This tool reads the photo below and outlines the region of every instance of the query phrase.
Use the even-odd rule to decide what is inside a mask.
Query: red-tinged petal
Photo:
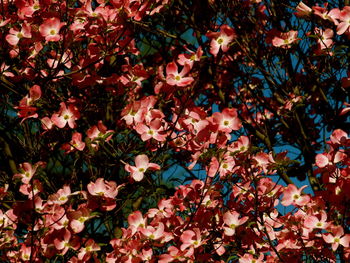
[[[178,82],[177,83],[176,85],[180,87],[184,87],[189,85],[195,80],[191,77],[186,77],[184,78],[180,78],[182,79]]]
[[[216,57],[219,51],[220,47],[220,46],[214,38],[211,42],[210,49],[210,53],[214,56]]]
[[[131,177],[136,181],[140,181],[144,178],[144,174],[143,172],[135,171],[135,172],[131,174]]]
[[[334,239],[333,235],[332,235],[329,233],[323,235],[323,240],[324,238],[325,242],[329,243],[333,243]]]
[[[157,118],[157,119],[152,120],[150,124],[150,128],[154,130],[158,130],[162,127],[162,123],[161,119]]]
[[[137,169],[135,166],[132,166],[128,164],[125,165],[125,170],[131,173],[135,172]]]
[[[227,35],[228,36],[232,38],[236,36],[235,31],[234,29],[225,24],[220,27],[220,31],[221,31]]]
[[[339,245],[340,244],[336,242],[332,244],[332,250],[335,251],[336,251]]]
[[[208,176],[210,177],[214,177],[218,171],[219,169],[219,163],[216,157],[212,157],[208,172]]]
[[[173,86],[177,85],[178,81],[175,80],[175,75],[171,75],[173,74],[169,75],[168,75],[166,79],[167,84]]]
[[[162,135],[158,133],[154,135],[153,138],[158,141],[161,142],[165,141],[166,140],[166,136],[164,135]]]
[[[221,48],[223,52],[227,52],[229,48],[229,45],[228,44],[230,43],[221,45]]]
[[[137,168],[143,167],[143,168],[147,167],[149,163],[149,159],[147,155],[143,154],[136,156],[135,160],[135,164]]]
[[[319,168],[323,168],[329,164],[329,160],[328,157],[323,154],[317,154],[316,157],[316,164]]]
[[[181,242],[186,243],[192,240],[192,237],[196,236],[195,235],[195,233],[191,230],[187,230],[183,232],[180,238]]]
[[[185,64],[183,68],[179,74],[182,78],[183,77],[191,70],[191,68],[189,64]]]
[[[216,243],[214,244],[215,252],[218,254],[216,255],[222,256],[226,251],[224,245],[220,243]]]
[[[177,75],[178,73],[178,68],[175,62],[170,62],[172,63],[168,63],[166,67],[166,74],[168,75],[172,74],[173,75]]]
[[[349,28],[349,23],[347,22],[340,22],[342,23],[338,24],[337,29],[337,34],[340,35],[344,34],[347,29]]]
[[[151,135],[147,133],[143,133],[142,135],[141,133],[141,137],[142,141],[146,141],[152,138],[152,136]]]
[[[333,162],[336,163],[340,162],[347,158],[347,154],[341,152],[337,152],[334,157],[334,158]]]
[[[74,219],[70,221],[70,226],[74,233],[78,233],[82,232],[82,231],[84,228],[85,227],[84,222],[80,222],[79,220],[74,220]]]
[[[8,34],[5,38],[9,44],[14,46],[18,44],[19,40],[20,39],[16,36],[11,34]]]
[[[65,243],[64,240],[55,239],[54,242],[54,246],[55,244],[56,249],[61,250],[65,247]]]
[[[154,233],[155,238],[153,239],[157,239],[161,238],[164,232],[164,224],[160,222],[155,232]]]
[[[104,211],[109,211],[113,210],[116,206],[115,197],[111,198],[105,197],[102,199],[102,203],[101,206]]]
[[[23,35],[23,37],[27,38],[31,38],[32,36],[31,31],[31,27],[30,25],[25,23],[22,28],[21,32]]]
[[[29,93],[30,97],[33,101],[38,100],[41,96],[42,94],[41,89],[39,85],[34,85],[34,86],[30,88]]]
[[[144,228],[146,224],[146,220],[143,217],[140,211],[136,211],[134,212],[128,216],[128,222],[129,226],[140,227]]]
[[[136,125],[135,130],[140,134],[146,133],[149,129],[149,127],[144,124],[140,123]]]
[[[49,41],[54,42],[56,42],[60,40],[61,38],[62,37],[58,34],[54,35],[49,35],[45,37],[45,40],[49,42]]]
[[[60,115],[56,113],[52,115],[51,120],[56,126],[60,128],[64,128],[67,122],[67,120],[65,120],[63,116],[58,116]]]
[[[241,225],[245,223],[249,218],[248,216],[244,216],[246,217],[241,217],[243,218],[239,219],[238,223],[239,221],[239,225]]]
[[[313,216],[309,216],[305,219],[304,224],[304,226],[311,229],[315,228],[317,224],[320,221],[316,218],[318,217]]]
[[[105,180],[104,182],[104,178],[99,178],[94,182],[96,183],[91,182],[87,187],[90,194],[93,195],[104,195],[104,194],[107,190]]]
[[[348,234],[347,234],[341,238],[339,242],[341,245],[347,248],[349,247],[350,239],[350,235]]]
[[[294,200],[293,197],[294,193],[295,194],[301,195],[300,194],[297,188],[294,184],[289,184],[284,190],[283,194],[283,198],[282,199],[281,204],[285,206],[288,206],[292,204]]]
[[[332,143],[340,144],[344,142],[348,139],[347,133],[344,131],[340,129],[336,129],[336,131],[335,129],[330,137]],[[350,108],[349,109],[350,111]]]
[[[304,195],[300,197],[299,196],[298,200],[295,201],[296,204],[300,206],[303,206],[310,202],[310,197],[308,195]]]
[[[347,108],[342,109],[339,115],[342,116],[340,115],[345,115],[346,113],[350,111],[350,107],[345,107]]]
[[[224,228],[224,232],[226,236],[233,236],[235,233],[235,228],[226,227],[222,227]]]
[[[157,164],[153,163],[149,163],[148,168],[151,170],[160,170],[160,166]]]
[[[54,124],[50,118],[46,117],[45,117],[41,119],[42,127],[43,129],[48,130],[52,129],[52,128]]]

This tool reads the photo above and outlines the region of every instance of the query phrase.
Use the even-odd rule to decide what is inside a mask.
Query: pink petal
[[[135,164],[137,168],[142,167],[147,167],[149,163],[149,157],[148,159],[147,155],[143,154],[141,155],[136,156],[135,160]]]

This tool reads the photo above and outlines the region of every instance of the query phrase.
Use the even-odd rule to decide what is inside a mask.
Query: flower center
[[[293,195],[293,199],[295,200],[299,199],[300,196],[298,194],[294,194],[296,195]]]
[[[221,38],[219,38],[218,37],[217,42],[219,45],[223,44],[224,40]]]
[[[230,224],[230,228],[233,229],[237,228],[236,227],[236,225],[234,224]]]

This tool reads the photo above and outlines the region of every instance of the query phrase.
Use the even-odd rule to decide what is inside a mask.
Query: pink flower
[[[6,62],[3,62],[0,67],[0,74],[8,77],[14,77],[15,75],[9,70],[9,66],[4,63]]]
[[[65,185],[65,186],[57,191],[58,192],[54,194],[49,196],[48,200],[48,204],[56,204],[61,205],[65,204],[68,200],[68,198],[71,194],[71,190],[69,186]]]
[[[342,144],[346,143],[346,142],[348,139],[347,133],[344,131],[340,129],[335,129],[337,130],[334,130],[330,137],[332,143],[335,144]]]
[[[230,145],[229,144],[228,150],[233,153],[238,152],[244,152],[248,150],[250,146],[250,142],[248,137],[241,135],[238,140],[234,142]]]
[[[161,263],[165,263],[172,262],[175,260],[181,261],[181,262],[186,260],[186,252],[183,252],[176,247],[174,246],[170,246],[168,249],[168,254],[164,254],[160,255],[159,261],[157,262]]]
[[[98,251],[101,249],[99,245],[92,239],[88,239],[84,247],[80,248],[78,255],[78,259],[82,261],[83,262],[88,262],[89,258],[90,259],[92,252],[97,251]]]
[[[214,122],[218,125],[218,131],[221,131],[227,133],[231,133],[234,129],[235,131],[240,129],[242,125],[241,122],[238,117],[237,110],[233,108],[226,108],[220,113],[221,112],[216,112],[213,114],[213,118]]]
[[[338,23],[337,19],[339,19],[340,14],[340,10],[337,8],[333,8],[332,10],[328,11],[327,6],[328,8],[328,3],[325,3],[323,6],[325,7],[317,6],[313,6],[313,8],[314,14],[325,20],[329,20],[330,21],[336,25],[338,25]]]
[[[148,238],[153,240],[157,240],[163,237],[164,231],[164,224],[160,222],[157,227],[149,226],[148,226],[145,228],[140,229],[140,232]]]
[[[261,263],[265,262],[264,259],[264,254],[262,253],[259,254],[259,258],[255,258],[254,255],[246,253],[247,254],[245,254],[239,259],[239,263]]]
[[[123,110],[121,114],[123,116],[122,119],[125,120],[127,125],[137,124],[142,122],[143,121],[146,110],[143,106],[142,108],[142,104],[140,101],[136,101],[136,102],[128,104]]]
[[[289,184],[284,190],[283,194],[284,194],[283,198],[282,199],[281,204],[285,206],[294,205],[302,206],[307,204],[310,200],[310,197],[307,195],[303,195],[301,191],[307,187],[307,185],[304,186],[299,189],[293,184]]]
[[[200,47],[199,47],[196,52],[194,52],[190,50],[186,49],[191,53],[187,54],[180,54],[177,61],[180,65],[184,66],[187,64],[192,68],[195,61],[199,61],[203,54],[202,48]]]
[[[345,33],[347,30],[349,33],[350,21],[350,6],[345,6],[341,12],[340,11],[339,18],[340,22],[337,27],[337,34],[341,35]]]
[[[95,183],[91,182],[88,184],[87,188],[89,193],[94,196],[100,196],[108,198],[114,198],[118,195],[118,191],[120,187],[121,186],[117,187],[117,184],[113,181],[104,181],[104,179],[102,178],[98,178]]]
[[[92,218],[91,212],[88,208],[84,207],[80,207],[78,210],[69,212],[68,215],[69,220],[69,224],[74,233],[80,233],[84,228],[85,227],[84,222]]]
[[[83,8],[82,7],[82,11],[90,17],[95,18],[103,17],[106,21],[108,18],[109,14],[108,9],[103,6],[99,6],[93,10],[92,5],[92,0],[87,0]]]
[[[80,246],[79,238],[78,238],[74,236],[72,238],[72,235],[70,231],[66,229],[63,229],[59,236],[53,240],[55,241],[53,242],[57,250],[63,250],[59,253],[63,255],[70,249],[71,248],[73,248],[75,250],[79,248]]]
[[[155,119],[150,122],[149,126],[146,125],[142,123],[137,124],[135,130],[141,135],[141,139],[144,141],[146,141],[152,138],[158,141],[162,142],[166,140],[166,133],[164,132],[164,128],[160,119]]]
[[[134,212],[128,216],[128,221],[129,227],[131,230],[133,234],[140,230],[145,228],[147,223],[147,219],[143,217],[141,212],[140,211],[136,211]]]
[[[28,17],[32,17],[35,12],[39,10],[40,10],[40,4],[38,0],[28,0],[26,1],[18,2],[17,6],[19,10],[18,9],[18,13],[17,13],[20,18],[24,20],[25,19]]]
[[[42,94],[40,86],[36,85],[35,85],[31,87],[29,91],[29,95],[25,96],[19,103],[19,106],[18,106],[14,108],[19,110],[18,115],[21,119],[22,117],[22,122],[27,119],[30,118],[36,118],[39,116],[36,112],[37,108],[32,106],[33,103],[37,100],[41,98],[41,94]]]
[[[67,123],[69,127],[73,129],[77,127],[75,120],[79,119],[80,118],[80,114],[76,107],[71,104],[67,108],[65,103],[63,102],[61,103],[60,104],[60,108],[59,112],[54,114],[51,118],[52,122],[58,127],[61,128],[65,127]]]
[[[332,228],[332,233],[328,233],[323,235],[323,239],[328,243],[333,245],[332,246],[333,251],[337,250],[339,244],[343,246],[344,247],[349,247],[350,239],[350,235],[348,234],[344,235],[344,231],[342,227],[340,226],[338,226],[333,229]]]
[[[192,230],[187,230],[183,232],[180,238],[182,244],[180,248],[182,252],[183,251],[189,247],[193,247],[196,248],[202,245],[203,242],[200,231],[198,228],[196,228]]]
[[[319,39],[317,41],[319,46],[321,50],[331,48],[331,47],[333,43],[333,39],[332,39],[334,34],[332,29],[326,28],[328,29],[322,30],[324,29],[315,28],[316,33],[319,37]]]
[[[224,228],[225,235],[229,236],[233,236],[235,233],[235,229],[239,226],[245,223],[248,219],[248,217],[246,216],[239,219],[240,215],[238,212],[234,211],[232,212],[228,211],[224,214],[223,218],[225,227],[224,225],[223,229]]]
[[[32,251],[31,250],[31,246],[26,246],[26,245],[22,243],[20,251],[20,256],[23,261],[29,261],[31,256]]]
[[[304,222],[304,226],[310,229],[314,229],[318,228],[320,229],[324,229],[328,227],[329,223],[325,222],[327,221],[327,215],[325,211],[321,211],[320,216],[321,214],[321,219],[318,218],[318,217],[311,215],[310,215],[306,218]]]
[[[210,45],[210,53],[216,57],[220,49],[224,52],[227,52],[229,48],[229,45],[236,36],[236,31],[227,25],[222,25],[220,28],[220,32],[211,32],[207,33],[207,37],[212,39]]]
[[[104,139],[105,142],[109,141],[112,137],[113,130],[107,130],[106,126],[103,124],[101,120],[99,120],[97,125],[92,126],[86,133],[88,137],[91,141],[92,142],[91,145],[92,147],[97,149],[100,142],[100,141]],[[105,138],[106,134],[110,134],[106,139],[106,136]]]
[[[66,151],[66,153],[69,153],[76,150],[81,151],[85,148],[85,144],[82,140],[82,134],[77,132],[74,132],[72,136],[72,141],[71,139],[70,143],[64,143],[66,144],[62,145],[62,149]]]
[[[160,168],[161,167],[157,164],[153,163],[149,163],[149,160],[147,156],[143,154],[141,155],[136,156],[135,161],[135,165],[137,166],[132,166],[128,164],[125,165],[125,170],[131,173],[131,177],[136,181],[140,181],[143,179],[144,175],[144,173],[148,170],[146,169],[155,170],[159,170]]]
[[[8,35],[6,35],[6,39],[9,44],[15,46],[17,45],[20,39],[25,38],[30,38],[32,37],[31,32],[31,27],[29,24],[25,23],[24,23],[20,31],[17,30],[13,28],[10,29]]]
[[[172,62],[167,65],[166,70],[167,75],[166,80],[167,84],[174,86],[175,85],[180,87],[184,87],[189,85],[195,80],[191,77],[185,77],[190,70],[191,69],[190,65],[186,64],[183,67],[183,68],[179,74],[178,69],[178,68],[175,62]]]
[[[20,173],[14,175],[14,178],[20,178],[22,182],[22,183],[27,184],[29,183],[35,173],[38,166],[36,165],[33,166],[29,163],[26,162],[20,165]]]
[[[317,154],[315,158],[316,159],[315,163],[319,168],[323,168],[329,165],[333,165],[340,162],[344,159],[346,158],[346,154],[340,151],[336,151],[338,152],[327,153]]]
[[[285,33],[281,32],[276,31],[278,30],[273,30],[277,33],[276,34],[272,39],[272,45],[276,47],[289,48],[290,48],[292,43],[296,42],[298,39],[298,31],[291,30],[291,31]]]
[[[40,25],[39,30],[40,34],[44,37],[46,41],[59,41],[61,37],[61,35],[59,35],[59,32],[62,26],[63,26],[67,23],[61,22],[60,22],[59,18],[53,17],[52,18],[46,19],[43,24]]]

